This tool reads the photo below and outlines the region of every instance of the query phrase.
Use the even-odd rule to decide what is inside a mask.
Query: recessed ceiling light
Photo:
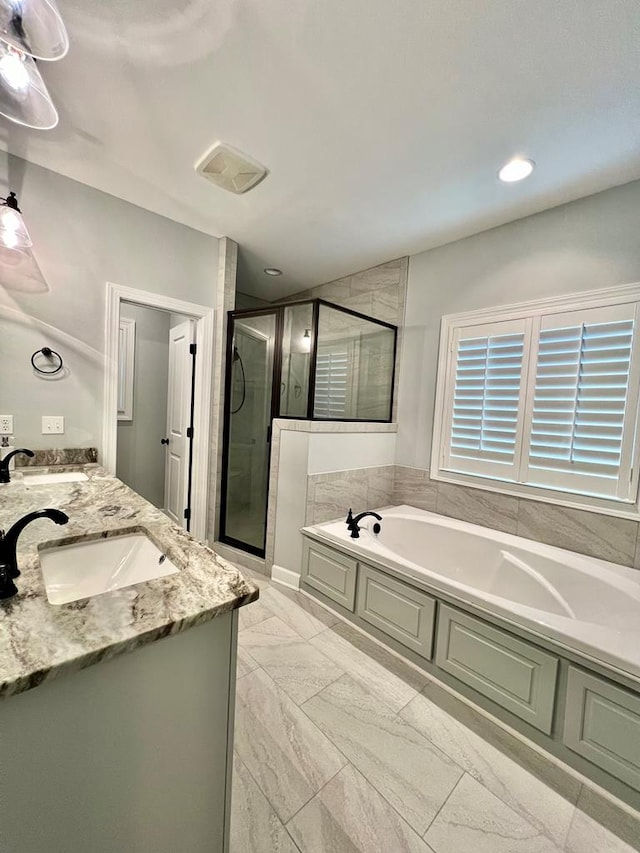
[[[521,181],[529,176],[533,171],[535,164],[532,160],[516,157],[509,161],[499,170],[498,175],[499,179],[503,182],[509,183]]]
[[[277,268],[264,268],[264,273],[269,276],[278,276],[282,275],[282,270],[281,270]]]

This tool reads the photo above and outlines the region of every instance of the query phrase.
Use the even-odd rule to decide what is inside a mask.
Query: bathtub
[[[305,534],[384,568],[425,588],[437,591],[457,602],[469,604],[580,654],[640,679],[640,571],[407,506],[378,509],[383,518],[379,535],[372,532],[374,518],[364,519],[359,539],[351,539],[344,520],[304,528]]]

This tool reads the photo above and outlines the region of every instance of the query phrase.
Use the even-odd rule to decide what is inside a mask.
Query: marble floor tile
[[[565,842],[575,808],[575,802],[568,801],[467,727],[421,693],[400,712],[400,716],[433,743],[475,779],[561,847]],[[575,799],[579,793],[579,783],[576,783]]]
[[[285,823],[328,781],[346,764],[345,759],[321,731],[275,683],[263,669],[256,669],[237,682],[235,741],[238,754],[266,796],[281,820]]]
[[[630,845],[579,809],[576,809],[565,847],[566,853],[634,853],[640,849],[640,834],[635,834],[635,845]]]
[[[247,769],[237,755],[234,755],[230,845],[231,853],[298,853],[297,847]]]
[[[254,660],[248,652],[239,646],[237,653],[237,672],[236,676],[238,680],[248,674],[258,667],[258,663]]]
[[[303,639],[278,617],[274,616],[242,632],[239,637],[239,648],[266,670],[271,677],[296,703],[301,704],[340,677],[345,671]]]
[[[287,828],[303,853],[404,853],[433,853],[428,846],[394,810],[365,778],[349,764],[335,776],[288,824]]]
[[[329,630],[317,635],[310,640],[311,644],[351,675],[353,679],[371,690],[392,710],[398,713],[427,683],[427,678],[387,650],[346,623],[340,622]]]
[[[278,616],[302,637],[308,639],[341,621],[339,617],[329,610],[301,593],[273,584],[268,590],[261,594],[261,599],[263,603],[273,614]]]
[[[424,832],[462,775],[462,771],[430,742],[380,701],[375,687],[371,692],[346,674],[305,703],[303,710],[412,827],[420,834]]]
[[[436,853],[462,853],[468,851],[475,853],[560,853],[560,848],[470,776],[465,774],[423,837]]]
[[[238,625],[240,631],[247,629],[273,616],[273,613],[264,602],[264,591],[261,590],[259,599],[239,609],[239,620]]]

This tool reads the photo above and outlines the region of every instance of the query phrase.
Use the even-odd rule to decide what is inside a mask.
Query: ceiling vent
[[[267,169],[256,161],[225,143],[217,142],[206,153],[195,166],[196,171],[218,186],[235,194],[242,194],[256,186],[267,174]]]

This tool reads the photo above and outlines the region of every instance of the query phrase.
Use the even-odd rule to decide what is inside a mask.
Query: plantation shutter
[[[519,321],[459,330],[454,343],[448,436],[444,461],[447,468],[503,478],[512,476],[518,461],[520,441],[519,437],[522,414],[523,369],[528,334],[524,323]]]
[[[525,477],[526,482],[603,496],[623,496],[628,490],[630,469],[624,450],[630,416],[629,407],[629,382],[632,363],[635,326],[635,305],[622,305],[609,308],[599,308],[542,317],[537,355],[528,447],[528,470]]]
[[[314,400],[314,416],[322,418],[345,418],[347,414],[347,403],[349,372],[349,354],[346,347],[318,352],[317,361]]]

